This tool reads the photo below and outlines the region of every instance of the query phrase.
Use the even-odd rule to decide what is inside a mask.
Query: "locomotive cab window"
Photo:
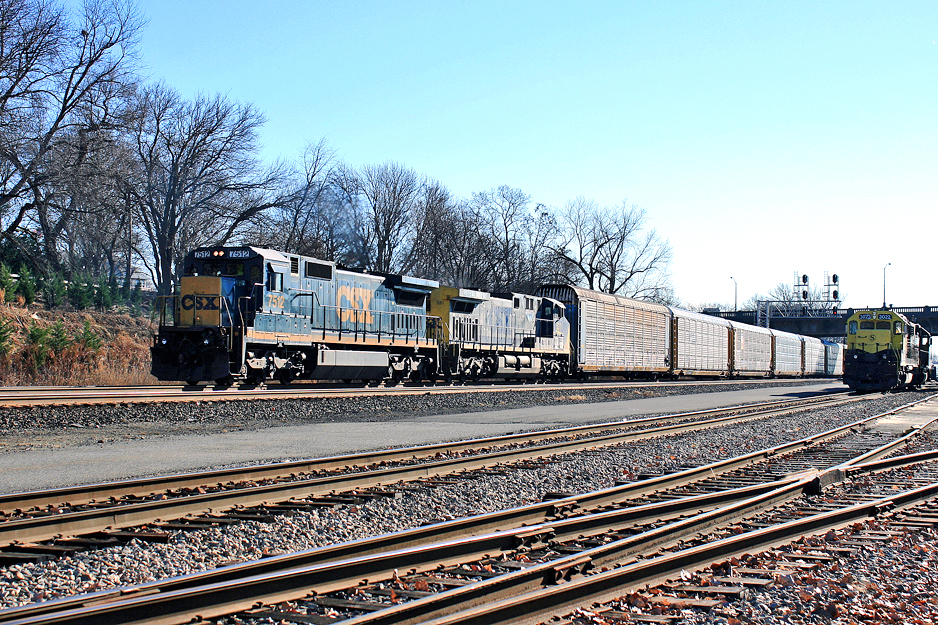
[[[875,329],[875,325],[874,322],[870,321],[862,321],[860,324],[860,329],[865,330],[870,330]]]
[[[204,262],[201,271],[201,275],[214,276],[241,277],[244,273],[244,264],[240,262],[220,261]]]
[[[283,292],[283,274],[273,270],[272,266],[268,266],[268,271],[267,290],[272,291],[276,291]]]
[[[472,302],[465,301],[459,300],[451,300],[451,312],[460,313],[472,313],[476,306],[476,304]]]
[[[849,322],[849,326],[848,333],[851,334],[856,334],[857,332],[857,325],[858,327],[857,321],[853,320]]]
[[[901,321],[896,321],[895,324],[895,328],[894,330],[895,334],[902,334],[902,326]]]
[[[876,329],[879,330],[889,330],[890,328],[890,323],[887,321],[879,321],[881,322],[876,322]]]

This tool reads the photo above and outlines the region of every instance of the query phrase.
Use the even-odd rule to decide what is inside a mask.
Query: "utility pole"
[[[886,301],[886,268],[892,264],[888,263],[884,266],[883,275],[883,307],[885,310],[887,306]]]

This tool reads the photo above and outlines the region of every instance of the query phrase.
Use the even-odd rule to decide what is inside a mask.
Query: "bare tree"
[[[419,223],[414,242],[414,252],[415,262],[411,272],[417,276],[440,281],[448,272],[450,261],[460,251],[445,248],[449,243],[447,230],[455,220],[457,207],[447,188],[437,181],[426,181],[418,198],[418,219]]]
[[[344,260],[349,237],[349,215],[351,210],[341,189],[337,184],[335,172],[340,168],[335,159],[335,153],[324,140],[306,145],[301,165],[290,177],[289,188],[281,204],[264,213],[261,219],[256,220],[243,237],[256,244],[288,252],[312,256],[326,260]]]
[[[645,230],[646,216],[644,209],[624,204],[611,208],[601,208],[596,203],[581,197],[568,203],[559,214],[557,235],[551,246],[552,251],[561,259],[575,269],[578,276],[590,288],[611,293],[619,293],[631,297],[669,303],[676,301],[667,270],[671,259],[670,245],[658,236],[655,230]]]
[[[212,97],[199,96],[192,102],[182,100],[175,91],[159,84],[141,91],[138,102],[138,113],[133,129],[133,146],[140,172],[140,178],[127,184],[135,200],[139,226],[145,234],[149,247],[144,259],[161,294],[170,294],[177,267],[187,250],[201,245],[225,243],[262,212],[284,201],[276,192],[281,188],[282,172],[278,166],[263,172],[257,160],[257,131],[264,122],[264,116],[252,106],[236,104],[219,95]]]
[[[68,219],[63,213],[69,206],[56,195],[60,189],[49,183],[62,175],[61,166],[70,160],[55,153],[60,148],[67,152],[69,144],[94,135],[115,122],[114,100],[123,92],[123,86],[130,78],[141,21],[132,2],[85,0],[79,20],[73,23],[62,5],[51,0],[0,0],[0,217],[3,235],[10,239],[31,221],[41,232],[42,240],[52,254]],[[79,150],[72,157],[85,158]]]
[[[488,256],[491,266],[491,289],[497,291],[506,291],[518,288],[524,274],[525,256],[525,236],[531,226],[528,205],[531,197],[519,190],[504,185],[493,190],[472,194],[471,207],[477,212],[485,226],[485,233],[489,239],[491,247]]]
[[[416,234],[419,228],[419,204],[423,183],[416,172],[397,163],[391,162],[380,165],[365,166],[357,172],[347,167],[340,171],[336,179],[349,205],[353,210],[353,240],[350,252],[352,260],[375,271],[404,273],[412,269],[416,260],[414,255]]]
[[[64,203],[56,213],[58,217],[56,224],[61,230],[59,245],[68,269],[84,271],[96,276],[106,276],[112,284],[116,284],[119,272],[130,276],[133,261],[131,257],[135,238],[132,226],[132,198],[124,183],[132,175],[133,155],[127,148],[126,143],[116,140],[113,133],[98,131],[91,137],[78,137],[69,153],[69,163],[61,168],[61,175],[56,181],[64,183],[62,190],[56,197]],[[48,212],[40,210],[40,221],[48,247],[55,241],[49,233]]]

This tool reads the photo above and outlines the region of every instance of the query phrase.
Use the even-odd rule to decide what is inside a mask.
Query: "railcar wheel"
[[[233,384],[234,380],[233,376],[229,375],[222,378],[215,379],[216,386],[222,388],[228,388]]]
[[[187,380],[186,383],[189,386],[198,386],[200,381],[201,380]]]

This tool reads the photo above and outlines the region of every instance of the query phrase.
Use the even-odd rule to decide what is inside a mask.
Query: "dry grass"
[[[114,386],[152,384],[157,381],[149,374],[150,362],[149,349],[153,328],[149,321],[123,314],[108,313],[66,312],[34,310],[15,305],[1,305],[0,310],[0,323],[7,323],[12,333],[6,343],[6,353],[0,356],[0,386],[36,385],[75,386]],[[57,350],[48,349],[44,355],[29,338],[31,328],[52,328],[60,321],[70,344]],[[100,338],[101,346],[96,349],[85,348],[73,340],[83,331],[86,321],[94,335]]]
[[[587,399],[584,395],[571,395],[569,396],[564,396],[555,398],[556,401],[586,401]]]

